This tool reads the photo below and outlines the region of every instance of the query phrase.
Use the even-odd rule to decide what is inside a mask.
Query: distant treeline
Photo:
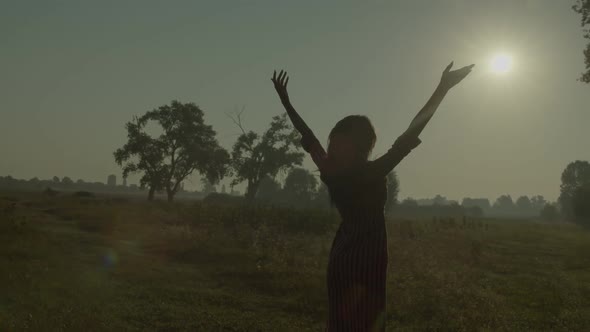
[[[464,198],[460,204],[443,196],[438,195],[431,199],[416,199],[408,198],[398,203],[399,179],[394,171],[388,177],[388,204],[386,204],[385,213],[392,216],[410,218],[453,217],[505,217],[510,218],[519,217],[524,218],[540,216],[547,205],[556,205],[547,203],[541,195],[531,197],[521,196],[514,203],[509,195],[502,195],[492,205],[488,198]],[[296,167],[290,170],[283,184],[269,177],[263,178],[257,191],[255,199],[260,203],[271,205],[296,208],[329,209],[330,205],[327,187],[306,169]],[[143,195],[148,190],[134,184],[124,185],[107,184],[100,182],[88,182],[81,180],[74,181],[67,177],[60,178],[56,176],[51,179],[41,180],[36,177],[28,180],[16,179],[10,176],[0,177],[0,189],[6,190],[33,191],[41,192],[47,190],[72,192],[83,191],[94,193],[121,193]],[[219,193],[217,187],[203,178],[202,183],[202,191],[186,191],[182,186],[178,193],[183,198],[205,199],[211,202],[236,204],[247,200],[237,191],[226,192],[224,185]]]
[[[459,205],[471,211],[471,214],[498,217],[529,217],[538,216],[547,204],[555,205],[557,204],[546,201],[544,197],[540,195],[530,197],[526,196],[520,196],[514,201],[510,195],[502,195],[496,199],[493,203],[487,198],[464,198],[461,202],[450,200],[443,196],[438,195],[431,199],[417,199],[407,198],[402,204],[410,206],[447,206],[451,207]]]
[[[147,189],[139,187],[135,184],[128,185],[111,185],[100,182],[87,182],[80,179],[75,182],[68,177],[59,178],[56,176],[51,179],[43,180],[36,177],[28,180],[20,179],[16,179],[11,176],[0,176],[0,190],[40,192],[49,189],[55,191],[75,192],[84,191],[94,193],[120,193],[145,195]],[[182,190],[178,193],[186,197],[191,195],[197,198],[203,198],[207,193],[199,192],[191,192]]]

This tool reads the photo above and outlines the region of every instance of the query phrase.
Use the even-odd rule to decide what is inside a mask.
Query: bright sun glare
[[[512,58],[510,55],[504,54],[497,54],[492,58],[491,65],[491,70],[496,73],[500,73],[500,74],[509,72],[511,70],[512,66]]]

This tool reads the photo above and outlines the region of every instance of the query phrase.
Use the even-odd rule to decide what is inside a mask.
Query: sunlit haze
[[[285,113],[270,80],[273,69],[287,69],[290,75],[289,90],[293,104],[325,147],[329,132],[338,120],[349,114],[365,114],[373,121],[378,137],[372,158],[384,154],[434,90],[444,67],[453,60],[456,68],[475,63],[474,72],[449,94],[421,136],[423,143],[396,168],[401,182],[400,197],[432,197],[439,194],[458,200],[466,196],[495,198],[501,195],[542,195],[554,201],[559,194],[560,174],[570,161],[590,159],[587,143],[590,119],[588,87],[576,80],[583,68],[583,40],[578,17],[569,4],[552,0],[525,1],[374,1],[370,2],[334,1],[234,1],[195,1],[173,6],[161,1],[112,1],[91,3],[74,1],[7,1],[0,6],[0,37],[2,41],[0,89],[0,174],[22,179],[61,177],[105,182],[109,173],[122,177],[112,153],[126,142],[125,121],[176,99],[197,104],[205,111],[205,121],[214,127],[221,145],[230,151],[241,130],[225,114],[244,107],[243,122],[245,129],[263,132],[273,116]],[[186,189],[199,189],[199,177],[196,173],[186,181]],[[313,161],[306,155],[303,166],[314,171]],[[132,174],[128,183],[137,183],[140,176]],[[243,192],[245,183],[236,188]]]
[[[511,71],[513,63],[513,60],[511,56],[507,54],[501,53],[503,54],[498,54],[493,57],[490,65],[493,72],[502,74]]]

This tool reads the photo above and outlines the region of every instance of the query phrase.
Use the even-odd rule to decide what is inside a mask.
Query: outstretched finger
[[[285,88],[287,86],[289,79],[288,75],[284,84]]]
[[[272,80],[275,81],[276,79],[276,70],[274,70],[273,75],[273,76]]]
[[[454,61],[453,61],[445,68],[444,72],[449,72],[452,67],[454,63]]]

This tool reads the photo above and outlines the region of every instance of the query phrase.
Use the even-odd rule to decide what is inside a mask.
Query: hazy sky
[[[270,80],[274,68],[286,68],[290,74],[290,94],[294,105],[325,146],[329,131],[338,120],[349,114],[367,114],[379,134],[373,158],[386,151],[432,93],[445,66],[453,59],[457,67],[475,62],[474,72],[450,93],[422,135],[423,143],[396,168],[401,180],[401,197],[430,197],[440,193],[454,200],[466,196],[495,198],[504,192],[513,196],[540,194],[552,200],[558,196],[561,172],[570,161],[589,158],[590,86],[576,81],[583,69],[581,18],[570,9],[574,0],[484,1],[465,0],[431,1],[276,1],[0,1],[0,9],[0,174],[21,178],[62,176],[104,182],[109,173],[121,174],[113,158],[113,151],[126,142],[125,121],[174,99],[195,103],[204,109],[206,121],[213,126],[222,145],[229,150],[240,132],[225,114],[245,105],[244,127],[260,132],[268,126],[272,116],[284,112]],[[503,76],[489,71],[490,58],[500,50],[513,55],[513,70]],[[186,188],[200,187],[197,175],[192,177]],[[308,155],[303,165],[312,170],[312,162]]]

